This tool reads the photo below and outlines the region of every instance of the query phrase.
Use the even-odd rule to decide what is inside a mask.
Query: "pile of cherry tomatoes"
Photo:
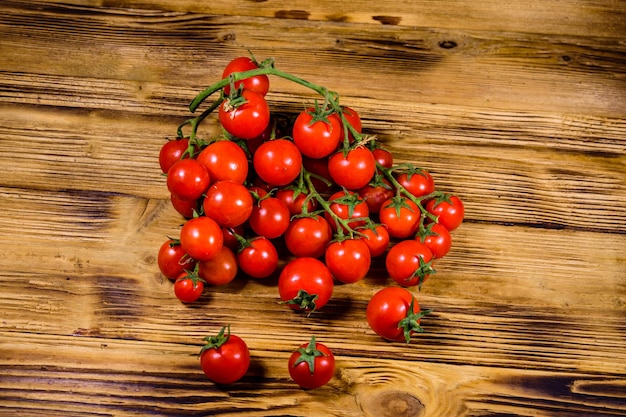
[[[174,293],[184,304],[196,301],[208,287],[228,284],[240,273],[257,280],[278,276],[277,297],[288,307],[308,315],[324,307],[331,299],[335,282],[350,284],[366,278],[374,258],[385,256],[386,270],[393,283],[373,296],[367,307],[367,319],[372,330],[385,339],[409,341],[413,333],[422,331],[419,320],[429,311],[423,311],[409,288],[419,288],[434,271],[433,263],[447,254],[451,246],[451,233],[463,222],[464,206],[458,196],[446,194],[436,189],[433,178],[427,171],[409,164],[394,164],[393,156],[374,136],[363,133],[361,119],[357,111],[340,103],[338,94],[278,69],[271,58],[261,63],[250,57],[237,57],[225,67],[222,79],[200,93],[189,105],[193,113],[213,93],[218,96],[205,111],[181,124],[176,139],[167,141],[161,148],[158,161],[165,176],[173,207],[185,218],[179,236],[167,239],[158,252],[158,264],[163,275],[174,282]],[[224,327],[217,336],[207,337],[201,356],[202,368],[211,380],[220,383],[233,383],[246,373],[250,359],[245,342]],[[289,363],[290,376],[302,387],[311,388],[323,385],[333,376],[334,360],[331,352],[314,338],[294,351]],[[296,115],[271,113],[266,97],[270,87],[269,76],[279,76],[317,92],[320,97]],[[214,110],[217,114],[222,133],[210,139],[199,139],[198,128]]]

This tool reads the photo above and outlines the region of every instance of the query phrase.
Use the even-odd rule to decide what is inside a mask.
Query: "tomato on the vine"
[[[192,273],[183,272],[176,280],[174,284],[174,292],[176,297],[183,303],[192,303],[199,299],[204,290],[204,282]]]
[[[190,201],[199,199],[209,186],[211,181],[209,173],[205,166],[196,160],[187,158],[178,161],[171,166],[167,174],[167,187],[171,194],[182,200]]]
[[[266,237],[272,239],[282,236],[290,225],[290,214],[289,209],[283,201],[275,197],[263,197],[257,203],[253,205],[252,211],[249,217],[248,222],[249,226],[257,235]]]
[[[295,180],[300,174],[302,166],[302,155],[300,151],[294,143],[287,139],[275,139],[263,143],[256,151],[253,158],[253,166],[258,176],[267,183],[273,186],[283,186],[288,184]]]
[[[284,235],[284,240],[287,248],[290,253],[297,257],[308,257],[319,258],[324,254],[326,246],[332,239],[332,230],[328,222],[320,215],[301,217],[293,219]]]
[[[387,272],[392,279],[398,284],[406,287],[411,286],[416,286],[420,287],[429,276],[435,272],[432,266],[433,255],[429,248],[424,244],[414,239],[410,239],[401,241],[390,248],[387,254],[385,262]]]
[[[416,299],[408,290],[398,287],[387,287],[378,291],[369,301],[366,311],[366,315],[369,326],[374,332],[385,339],[392,341],[399,341],[404,340],[409,343],[413,334],[423,332],[420,322],[423,317],[431,312],[429,310],[422,311]]]
[[[333,231],[337,231],[338,227],[345,229],[342,225],[338,225],[336,219],[331,215],[330,211],[339,218],[346,221],[348,227],[354,229],[365,224],[369,215],[369,209],[367,203],[354,191],[341,190],[334,193],[328,198],[330,212],[326,211],[324,214]]]
[[[432,252],[434,258],[441,258],[447,254],[451,248],[452,244],[452,239],[451,234],[441,223],[431,223],[424,228],[416,237],[416,239],[425,244]]]
[[[241,225],[247,221],[252,211],[253,205],[253,199],[247,187],[242,184],[228,180],[216,181],[212,186],[210,186],[203,201],[203,206],[205,215],[210,217],[223,227],[236,227]]]
[[[370,254],[372,258],[380,256],[387,252],[390,242],[390,237],[386,227],[380,223],[371,227],[366,227],[358,229],[358,232],[364,235],[360,238],[366,243],[370,251]]]
[[[360,238],[354,238],[337,241],[333,241],[327,246],[325,254],[325,261],[328,268],[334,277],[339,281],[343,283],[353,283],[361,280],[366,276],[371,266],[371,255],[370,250],[366,243]]]
[[[336,184],[349,190],[357,190],[368,184],[373,177],[376,171],[375,159],[371,151],[364,146],[359,146],[350,150],[345,155],[343,151],[337,152],[330,157],[328,164],[328,168],[330,175]]]
[[[292,188],[285,188],[280,190],[276,194],[276,198],[282,200],[288,208],[291,216],[302,214],[305,207],[308,214],[317,208],[317,201],[313,198],[308,198],[309,195],[304,192],[299,192]]]
[[[208,260],[199,261],[197,273],[200,278],[204,280],[206,284],[217,286],[228,284],[236,277],[238,270],[238,266],[236,257],[233,251],[225,245],[216,256]]]
[[[234,142],[229,140],[219,140],[210,144],[199,153],[197,160],[207,167],[212,181],[229,180],[240,183],[244,183],[247,179],[249,166],[248,160],[245,151],[238,145]]]
[[[325,306],[330,299],[332,295],[334,285],[332,276],[330,271],[326,265],[318,259],[309,257],[301,257],[288,262],[284,267],[279,276],[278,285],[279,296],[283,302],[293,309],[305,311],[309,314],[312,312]]]
[[[414,196],[419,198],[435,192],[435,186],[433,176],[428,171],[421,169],[413,169],[409,172],[402,172],[396,175],[396,179],[401,186]]]
[[[204,216],[199,216],[186,221],[181,230],[180,235],[180,243],[184,251],[197,260],[207,260],[217,255],[223,246],[223,233],[219,225],[211,218]]]
[[[379,221],[387,227],[389,235],[395,238],[402,239],[414,236],[418,229],[421,216],[421,212],[418,206],[411,200],[403,196],[395,196],[382,203],[379,213]]]
[[[251,277],[256,278],[266,278],[273,274],[276,270],[278,265],[278,253],[274,244],[267,238],[260,236],[248,240],[241,249],[237,252],[237,262],[242,272]]]
[[[459,227],[463,221],[464,217],[464,204],[458,196],[449,196],[445,195],[440,198],[435,198],[428,201],[425,206],[426,210],[438,218],[438,223],[443,225],[447,230],[452,231]]]
[[[316,341],[314,336],[308,343],[303,344],[291,354],[288,363],[288,367],[289,373],[294,382],[304,389],[314,389],[322,386],[326,384],[332,379],[335,369],[335,360],[332,351],[325,345]]]
[[[344,118],[357,133],[362,133],[362,122],[360,117],[358,113],[353,109],[349,107],[343,106],[342,111]],[[345,131],[347,127],[342,122],[341,128],[341,132],[340,141],[344,141],[345,137]],[[354,139],[353,133],[348,129],[348,134],[349,142],[352,143]]]
[[[385,168],[389,169],[392,168],[394,162],[393,155],[390,151],[379,147],[376,147],[372,152],[376,162]]]
[[[294,142],[304,156],[316,159],[326,157],[336,150],[339,145],[342,131],[340,117],[335,113],[318,116],[315,108],[308,108],[300,113],[294,122],[292,133]]]
[[[270,110],[268,104],[263,96],[256,92],[251,90],[242,90],[241,95],[245,102],[236,106],[232,104],[234,100],[228,98],[219,106],[218,117],[222,126],[227,132],[235,137],[240,138],[245,140],[254,138],[262,134],[269,124],[270,116]]]
[[[187,270],[193,270],[197,261],[190,257],[184,250],[180,242],[174,239],[167,239],[161,246],[158,252],[157,261],[161,273],[167,278],[171,280],[176,280],[181,274]]]
[[[394,196],[395,191],[389,180],[382,178],[375,178],[375,179],[367,185],[361,188],[357,191],[361,198],[365,201],[368,206],[370,213],[379,213],[381,207],[383,203]]]
[[[234,86],[237,90],[242,84],[244,89],[252,90],[264,96],[266,95],[269,90],[269,78],[266,74],[261,74],[235,82]],[[248,57],[242,56],[243,57],[238,57],[230,61],[225,68],[222,75],[222,79],[229,77],[231,73],[242,72],[258,69],[259,65],[255,61]],[[231,90],[230,85],[226,85],[224,88],[225,95],[229,95]]]
[[[187,150],[189,145],[189,139],[185,138],[180,138],[175,140],[168,140],[161,148],[159,154],[159,161],[160,167],[163,173],[167,173],[170,167],[175,163],[181,159]]]
[[[228,334],[225,335],[226,327],[222,327],[219,333],[215,336],[208,336],[203,339],[206,343],[202,348],[200,352],[200,364],[203,371],[208,379],[218,384],[228,384],[233,383],[239,380],[245,375],[249,368],[250,362],[250,353],[247,345],[243,339],[236,335],[230,333],[230,326],[228,326]]]

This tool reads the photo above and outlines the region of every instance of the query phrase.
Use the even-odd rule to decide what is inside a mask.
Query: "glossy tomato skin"
[[[230,334],[227,341],[218,347],[210,348],[201,352],[200,359],[200,364],[203,371],[208,379],[218,384],[230,384],[239,380],[245,375],[249,368],[250,362],[250,353],[247,345],[243,339],[236,335]]]
[[[268,239],[264,237],[257,237],[249,240],[248,245],[242,248],[237,254],[237,260],[240,270],[250,277],[260,279],[269,277],[275,272],[278,266],[278,253],[274,244]]]
[[[170,167],[176,162],[182,159],[183,155],[187,149],[189,145],[189,141],[186,137],[174,140],[168,140],[161,148],[159,154],[159,162],[162,173],[167,173]]]
[[[319,258],[324,254],[326,246],[332,239],[332,230],[328,222],[321,215],[316,215],[311,217],[306,217],[296,218],[292,220],[284,236],[285,243],[287,248],[290,253],[297,257],[310,257]]]
[[[384,167],[388,169],[392,167],[394,162],[393,155],[390,151],[382,148],[375,148],[372,152],[376,162]]]
[[[325,254],[325,261],[328,268],[334,277],[339,281],[346,284],[357,282],[364,278],[367,274],[371,266],[371,256],[370,251],[366,243],[362,239],[357,238],[331,242],[327,247]]]
[[[429,233],[428,235],[422,238],[416,237],[419,241],[425,244],[432,252],[434,258],[442,258],[448,253],[452,245],[452,240],[451,233],[441,224],[438,223],[429,225],[429,229],[432,234]]]
[[[284,202],[287,207],[289,211],[291,216],[298,215],[302,213],[306,202],[306,209],[308,213],[314,211],[317,206],[317,201],[313,198],[307,199],[307,194],[301,192],[295,195],[295,190],[290,188],[280,189],[276,194],[276,197]]]
[[[196,261],[185,252],[180,243],[173,239],[167,239],[161,246],[158,252],[157,258],[157,262],[160,270],[163,275],[170,280],[175,280],[186,270],[190,271],[194,269]]]
[[[219,286],[228,284],[236,277],[238,270],[238,266],[236,256],[232,250],[226,246],[222,246],[222,248],[215,257],[208,260],[198,262],[198,276],[204,280],[209,285]]]
[[[315,109],[310,108],[301,112],[295,120],[292,134],[294,142],[304,156],[316,159],[327,157],[336,150],[340,142],[341,132],[341,121],[337,114],[334,113],[327,116],[326,120],[320,120],[314,121],[314,115]]]
[[[378,291],[369,301],[366,311],[366,315],[369,326],[375,333],[387,340],[392,341],[399,341],[406,340],[404,329],[399,327],[399,323],[406,318],[409,312],[416,314],[420,314],[420,308],[419,304],[412,294],[406,289],[398,287],[387,287]],[[413,300],[413,309],[409,308]]]
[[[314,347],[309,343],[302,344],[299,349],[292,353],[288,361],[288,367],[289,373],[294,382],[304,389],[313,389],[318,388],[326,384],[332,379],[335,369],[335,359],[331,350],[325,345],[318,342],[314,342]],[[311,372],[311,367],[307,361],[300,361],[303,354],[305,355],[313,353],[307,353],[307,348],[311,352],[311,347],[320,353],[313,358],[313,372]]]
[[[327,199],[330,204],[330,210],[342,220],[348,220],[347,224],[350,228],[355,229],[365,224],[366,220],[369,216],[369,209],[367,204],[356,192],[342,190],[334,193]],[[338,226],[334,218],[327,212],[324,213],[326,219],[333,230],[336,231]]]
[[[186,303],[191,303],[197,301],[201,296],[204,290],[204,282],[192,279],[186,272],[183,272],[176,280],[174,284],[174,291],[175,295],[181,302]]]
[[[282,301],[287,303],[289,307],[295,310],[303,310],[309,312],[320,309],[325,306],[330,299],[332,295],[334,285],[331,273],[326,265],[318,259],[309,257],[303,257],[294,259],[285,265],[279,276],[278,285],[279,294]],[[290,303],[299,297],[301,291],[305,291],[309,295],[315,298],[312,304]]]
[[[213,219],[222,227],[236,227],[245,223],[248,219],[252,211],[253,205],[253,199],[247,187],[242,184],[228,180],[224,180],[216,182],[210,186],[203,201],[204,211],[205,215]]]
[[[425,170],[420,170],[419,172],[411,173],[401,173],[396,176],[396,180],[411,194],[419,198],[435,192],[435,185],[434,180],[431,174]]]
[[[349,107],[343,106],[342,109],[343,115],[346,120],[358,133],[362,133],[362,122],[360,116],[357,111]],[[345,136],[345,130],[342,122],[341,129],[340,142],[344,140]],[[348,129],[348,135],[349,141],[351,144],[354,140],[354,137],[352,133]]]
[[[219,225],[211,218],[204,216],[200,216],[186,221],[181,230],[180,235],[180,242],[183,250],[196,260],[207,260],[212,258],[218,254],[223,245],[223,232]]]
[[[379,213],[379,221],[387,227],[388,232],[391,237],[399,239],[412,238],[414,237],[418,229],[421,216],[421,212],[419,208],[414,202],[407,198],[403,197],[393,197],[382,203]]]
[[[192,201],[200,198],[210,185],[211,179],[208,171],[204,165],[194,159],[181,159],[172,165],[168,171],[167,176],[167,187],[171,194],[182,200]]]
[[[361,198],[365,201],[368,206],[370,213],[379,213],[381,207],[383,203],[394,196],[395,192],[390,182],[386,179],[382,179],[379,184],[373,185],[369,184],[361,188],[357,191]]]
[[[241,80],[234,83],[236,89],[243,85],[244,89],[252,90],[264,96],[266,95],[269,90],[270,83],[267,75],[263,74]],[[234,59],[228,63],[223,72],[222,77],[223,79],[228,77],[231,73],[248,71],[257,69],[259,68],[258,64],[248,57],[242,56]],[[224,92],[226,95],[230,94],[230,85],[226,85],[224,88]]]
[[[370,250],[370,254],[372,258],[378,257],[384,254],[387,250],[389,246],[390,242],[390,237],[386,227],[382,224],[378,224],[373,228],[364,228],[357,230],[364,235],[362,239],[366,244]]]
[[[264,97],[256,92],[251,90],[244,90],[241,94],[246,102],[235,109],[230,104],[230,100],[226,99],[219,107],[218,116],[220,122],[223,128],[230,134],[235,137],[246,140],[253,139],[262,134],[269,124],[270,116],[270,109]]]
[[[247,157],[244,150],[234,142],[227,140],[219,140],[210,144],[199,153],[197,160],[205,166],[209,172],[211,180],[214,182],[222,180],[230,180],[243,184],[246,180],[248,176],[249,165]]]
[[[387,271],[390,277],[398,284],[405,287],[420,285],[426,280],[433,270],[428,268],[421,270],[422,266],[432,261],[433,257],[432,253],[427,246],[417,240],[409,239],[397,243],[389,249],[385,262]]]
[[[302,155],[300,151],[294,143],[286,139],[275,139],[263,143],[256,151],[253,158],[253,166],[258,176],[265,182],[273,186],[283,186],[291,183],[299,176],[302,166]]]
[[[438,222],[451,232],[459,227],[463,221],[465,212],[463,203],[458,196],[450,196],[449,201],[438,201],[434,199],[428,201],[425,207],[427,211],[438,217]]]
[[[283,201],[275,197],[264,197],[253,206],[248,222],[251,228],[257,235],[272,239],[282,236],[290,225],[290,214],[289,209]]]
[[[376,171],[375,159],[371,151],[362,145],[349,151],[346,155],[341,151],[336,153],[331,156],[328,163],[329,174],[336,184],[349,190],[357,190],[367,185],[373,177]]]

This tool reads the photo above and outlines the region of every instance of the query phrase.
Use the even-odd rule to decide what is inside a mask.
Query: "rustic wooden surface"
[[[517,5],[499,1],[283,1],[98,0],[31,1],[3,0],[0,6],[0,306],[0,415],[39,416],[525,416],[626,416],[626,3],[619,1],[531,0]],[[454,234],[454,247],[418,295],[421,304],[435,311],[422,322],[426,332],[409,345],[382,341],[368,329],[363,311],[371,294],[388,283],[379,264],[362,283],[337,287],[330,306],[307,319],[278,306],[275,285],[240,278],[227,287],[210,289],[200,303],[186,308],[173,297],[171,283],[160,276],[154,257],[165,236],[177,233],[181,219],[170,206],[157,158],[159,148],[189,114],[187,105],[197,92],[218,79],[225,64],[248,49],[261,59],[272,56],[281,68],[334,90],[363,115],[365,130],[381,138],[401,161],[411,161],[431,171],[440,189],[460,194],[466,203],[466,221]],[[196,359],[203,338],[228,323],[250,346],[254,363],[242,382],[219,388],[206,380]],[[337,353],[337,372],[330,385],[309,392],[291,383],[286,368],[287,355],[313,333]],[[310,97],[301,87],[273,78],[270,106],[283,110],[299,110]]]

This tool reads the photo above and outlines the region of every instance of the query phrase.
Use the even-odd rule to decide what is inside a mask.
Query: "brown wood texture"
[[[35,1],[3,0],[0,4],[0,167],[0,415],[46,416],[626,416],[626,2],[550,0],[512,3],[497,1],[260,1]],[[157,161],[160,147],[190,114],[186,106],[200,90],[218,80],[225,63],[249,49],[259,58],[275,57],[278,67],[340,93],[342,101],[361,112],[365,131],[377,135],[401,162],[412,162],[431,171],[439,188],[463,197],[467,221],[453,233],[453,250],[436,264],[438,271],[416,295],[420,304],[435,311],[421,322],[426,331],[408,344],[385,342],[370,330],[364,317],[368,299],[389,282],[379,259],[364,282],[336,287],[331,304],[307,318],[279,305],[274,278],[262,283],[242,276],[225,287],[210,288],[199,303],[185,307],[174,298],[171,283],[160,275],[155,254],[166,236],[177,235],[182,219],[171,207]],[[228,387],[215,386],[202,375],[197,357],[203,338],[228,324],[247,341],[252,353],[252,368],[242,380]],[[290,379],[285,365],[290,352],[314,334],[337,354],[337,370],[329,385],[309,392],[298,388]],[[274,110],[297,111],[313,98],[306,89],[274,78],[268,100]],[[205,133],[217,124],[209,118]]]

